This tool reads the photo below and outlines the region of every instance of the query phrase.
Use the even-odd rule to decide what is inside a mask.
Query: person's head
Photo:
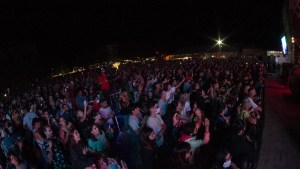
[[[166,99],[167,95],[166,91],[163,90],[161,93],[161,99]]]
[[[254,97],[256,95],[256,91],[255,88],[252,87],[248,89],[248,96],[250,97]]]
[[[234,135],[239,135],[243,134],[246,128],[245,125],[244,121],[240,119],[239,119],[235,121],[234,121],[231,127],[232,127],[232,131]]]
[[[227,108],[226,104],[223,102],[221,102],[217,104],[217,113],[221,115],[224,115],[225,111]]]
[[[164,88],[163,87],[164,91],[168,91],[167,92],[171,90],[172,86],[171,83],[167,82],[169,83],[167,83],[163,86]]]
[[[41,120],[38,118],[34,118],[32,121],[32,125],[34,129],[39,130],[41,127]]]
[[[16,155],[12,153],[8,155],[11,165],[12,163],[14,166],[18,166],[21,162],[20,158]]]
[[[99,155],[95,155],[97,156],[94,159],[94,164],[96,164],[97,169],[116,169],[120,168],[117,166],[119,165],[117,161],[115,159],[103,157]]]
[[[180,97],[180,102],[185,103],[185,102],[189,102],[190,100],[190,93],[189,92],[185,92],[181,94]]]
[[[174,147],[173,152],[173,161],[171,162],[176,163],[177,166],[180,166],[188,163],[190,158],[192,154],[191,147],[189,143],[185,142],[180,142]]]
[[[79,130],[73,129],[71,129],[69,133],[68,138],[69,145],[71,145],[78,144],[78,143],[81,139],[80,135],[78,131]]]
[[[231,155],[229,151],[223,148],[217,152],[216,159],[216,165],[223,168],[229,168],[231,165]]]
[[[78,98],[79,97],[83,96],[83,94],[82,90],[79,90],[77,93]]]
[[[167,85],[167,91],[170,91],[172,87],[172,86],[169,82]]]
[[[181,112],[183,108],[183,104],[179,101],[173,101],[172,104],[172,110],[177,112]]]
[[[79,111],[78,109],[76,114],[77,118],[82,118],[84,116],[84,112],[83,111],[79,109]]]
[[[141,114],[141,110],[139,105],[137,104],[133,104],[130,106],[131,112],[132,115],[137,117]]]
[[[200,90],[201,88],[199,84],[200,83],[195,83],[194,88],[196,91]]]
[[[102,99],[100,103],[101,107],[106,108],[108,106],[107,101],[106,99]]]
[[[198,106],[195,110],[195,114],[197,117],[197,119],[201,119],[204,120],[205,116],[204,118],[204,111],[202,111]]]
[[[65,112],[68,112],[69,110],[69,108],[67,104],[63,104],[63,106],[62,107]]]
[[[158,91],[161,90],[161,84],[158,82],[156,82],[154,86],[154,90]]]
[[[62,126],[66,126],[67,124],[67,122],[63,116],[59,116],[58,121],[59,121],[59,125]]]
[[[100,133],[100,131],[97,125],[95,124],[93,124],[90,128],[89,130],[93,137],[97,137]]]
[[[249,110],[249,109],[251,106],[250,102],[248,98],[245,98],[242,102],[242,110]]]
[[[243,89],[243,93],[246,94],[248,94],[248,91],[250,87],[250,85],[245,85]]]
[[[103,157],[98,155],[98,156],[95,157],[95,162],[97,169],[107,169],[108,167],[108,163],[109,163],[107,158]]]
[[[8,129],[7,128],[3,128],[1,132],[1,136],[2,138],[7,137],[11,136],[10,135],[10,133]]]
[[[141,135],[141,139],[143,146],[150,146],[154,143],[156,136],[152,129],[148,127],[146,127],[142,130]]]
[[[53,132],[50,126],[46,125],[45,125],[43,129],[44,135],[45,133],[46,138],[52,138],[53,136]]]
[[[158,106],[157,102],[153,102],[155,101],[151,102],[150,102],[148,107],[150,115],[156,114],[158,109]]]

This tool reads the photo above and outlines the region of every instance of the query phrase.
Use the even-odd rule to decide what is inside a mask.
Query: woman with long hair
[[[74,128],[73,124],[72,123],[65,120],[63,116],[61,116],[58,118],[59,124],[59,137],[64,145],[66,145],[66,144],[68,141],[68,137],[70,130]]]
[[[90,166],[93,164],[93,160],[92,157],[89,156],[88,147],[82,141],[79,133],[78,130],[74,129],[71,129],[68,136],[68,142],[67,144],[69,149],[70,155],[70,160],[72,164],[75,169],[82,169]]]
[[[156,169],[157,167],[157,158],[156,160],[157,152],[155,142],[156,135],[155,134],[151,128],[147,127],[145,127],[142,132],[141,135],[141,145],[142,143],[141,149],[141,153],[142,161],[144,168],[145,169]]]

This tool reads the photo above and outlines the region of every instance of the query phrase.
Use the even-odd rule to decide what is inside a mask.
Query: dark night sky
[[[69,66],[92,61],[104,56],[105,46],[109,44],[117,44],[120,57],[137,56],[148,56],[153,54],[155,50],[172,51],[179,48],[202,45],[210,45],[214,43],[210,38],[218,38],[218,33],[223,37],[227,37],[225,43],[230,45],[237,44],[241,46],[254,46],[272,49],[279,48],[282,31],[281,20],[282,0],[254,0],[250,1],[240,0],[215,0],[201,1],[183,0],[179,2],[163,2],[157,1],[145,2],[141,1],[134,3],[127,1],[115,2],[111,0],[102,0],[96,3],[91,3],[78,1],[70,3],[64,2],[36,2],[26,3],[22,1],[18,3],[6,0],[0,2],[0,22],[1,27],[0,36],[0,54],[6,64],[11,64],[9,68],[18,67],[18,70],[29,69],[33,66],[39,68],[47,68],[63,64]],[[27,67],[21,63],[26,63]]]

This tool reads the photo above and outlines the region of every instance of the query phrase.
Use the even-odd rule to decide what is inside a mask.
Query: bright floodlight
[[[222,44],[222,40],[219,39],[217,42],[218,45],[221,45]]]

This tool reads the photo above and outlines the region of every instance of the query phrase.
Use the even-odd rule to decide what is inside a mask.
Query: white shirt
[[[106,122],[111,125],[113,125],[113,119],[110,117],[109,116],[110,112],[112,112],[112,109],[109,107],[105,107],[107,108],[101,108],[99,109],[99,113],[101,116],[103,118],[107,120]]]
[[[166,101],[167,99],[168,103],[171,103],[174,99],[174,95],[171,94],[175,93],[176,89],[175,87],[171,87],[170,91],[167,91],[166,94]]]
[[[258,107],[256,103],[249,97],[248,98],[253,109],[256,109]]]
[[[156,135],[156,143],[158,147],[162,145],[164,140],[163,135],[159,135],[157,134],[161,131],[162,127],[162,124],[163,126],[164,122],[161,118],[160,115],[156,115],[155,117],[151,117],[151,116],[149,117],[146,124],[147,124],[147,126],[151,128]]]
[[[26,114],[23,119],[23,125],[25,126],[26,125],[30,131],[33,131],[32,121],[34,118],[38,118],[38,117],[34,112],[30,112]]]

